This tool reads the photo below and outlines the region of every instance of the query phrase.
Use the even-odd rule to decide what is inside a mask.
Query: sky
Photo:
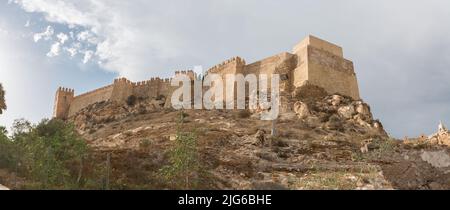
[[[51,117],[55,92],[58,86],[74,88],[76,95],[111,83],[115,77],[123,76],[135,81],[145,80],[153,76],[169,77],[176,70],[191,69],[196,66],[207,68],[235,56],[244,57],[248,63],[282,52],[290,52],[293,46],[310,34],[340,45],[344,48],[344,56],[354,62],[362,98],[371,105],[375,118],[380,119],[388,132],[394,137],[415,136],[434,133],[440,120],[450,123],[450,2],[445,0],[416,1],[412,0],[340,0],[317,0],[313,1],[289,0],[126,0],[0,0],[0,82],[5,86],[8,109],[5,114],[0,116],[0,125],[10,126],[14,119],[24,118],[35,122]]]

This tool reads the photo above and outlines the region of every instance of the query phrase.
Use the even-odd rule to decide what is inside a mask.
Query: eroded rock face
[[[307,104],[300,101],[297,101],[294,105],[294,111],[298,116],[300,119],[304,119],[308,117],[311,114],[307,105]]]
[[[361,102],[357,102],[356,107],[356,112],[364,116],[371,116],[370,108],[369,108],[367,104]]]
[[[450,146],[450,132],[442,122],[441,122],[438,127],[438,132],[431,135],[427,137],[423,135],[418,138],[414,138],[410,140],[406,139],[405,143],[410,144],[424,144],[437,145]]]
[[[114,102],[108,101],[96,103],[89,106],[81,110],[74,116],[70,119],[75,125],[78,131],[82,134],[92,132],[111,122],[120,121],[120,120],[134,115],[135,116],[144,114],[149,112],[160,111],[164,108],[165,99],[163,98],[159,100],[155,99],[141,99],[136,101],[136,104],[131,105],[123,104],[119,104]]]
[[[355,113],[355,109],[353,105],[347,105],[349,106],[344,106],[339,108],[338,111],[339,115],[345,118],[346,119],[351,119],[354,115]]]
[[[339,95],[333,95],[331,99],[331,104],[334,106],[339,106],[344,99],[345,98]]]
[[[253,144],[257,146],[264,146],[264,145],[266,141],[266,132],[263,130],[258,130],[256,134],[255,135]]]
[[[424,151],[421,155],[422,160],[425,161],[435,167],[440,168],[450,167],[450,156],[443,150],[439,150],[441,151]]]
[[[406,149],[402,147],[396,148],[401,152],[392,152],[385,155],[384,160],[387,160],[387,164],[383,165],[383,171],[388,180],[391,182],[396,189],[401,189],[410,190],[414,189],[427,190],[439,190],[450,189],[450,173],[448,173],[450,169],[450,158],[449,160],[450,151],[432,147],[425,149]]]
[[[354,126],[363,127],[359,129],[368,129],[381,135],[387,136],[387,134],[384,130],[383,126],[380,121],[374,120],[369,105],[360,100],[354,100],[349,97],[347,97],[335,94],[333,95],[326,96],[319,100],[306,102],[304,101],[298,101],[294,103],[293,108],[294,111],[300,119],[304,120],[312,126],[319,127],[323,126],[329,129],[338,130],[346,130],[353,129]]]

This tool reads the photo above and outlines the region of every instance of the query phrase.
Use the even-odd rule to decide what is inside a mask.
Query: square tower
[[[356,75],[354,71],[353,62],[348,60],[343,57],[343,51],[341,47],[326,41],[310,35],[293,48],[293,53],[297,55],[297,66],[294,71],[294,75],[292,83],[294,87],[299,87],[307,83],[321,87],[325,89],[330,94],[336,93],[349,96],[356,100],[360,99],[359,90]]]
[[[61,119],[65,119],[68,117],[69,111],[71,104],[74,99],[74,91],[75,90],[61,87],[59,87],[56,93],[54,106],[53,117],[56,118]]]

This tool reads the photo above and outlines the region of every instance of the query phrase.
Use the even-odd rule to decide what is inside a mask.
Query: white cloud
[[[60,55],[61,49],[61,43],[59,42],[55,42],[51,47],[50,51],[47,54],[48,57],[54,57]]]
[[[64,44],[69,38],[66,34],[62,33],[59,33],[57,36],[58,39],[61,44]]]
[[[46,30],[40,33],[35,33],[33,37],[35,42],[37,42],[41,40],[42,39],[46,40],[50,40],[54,33],[54,30],[52,26],[47,26]]]
[[[69,47],[64,47],[64,51],[65,51],[72,57],[76,56],[78,54],[83,53],[82,50],[82,46],[80,42],[72,42],[71,46]]]
[[[9,32],[5,29],[3,29],[0,25],[0,35],[7,35],[8,33]]]
[[[89,62],[93,57],[94,53],[93,51],[86,51],[84,54],[83,63],[85,64]]]
[[[7,20],[5,28],[12,33],[4,34],[0,33],[0,67],[0,83],[2,83],[6,91],[6,101],[8,108],[4,114],[0,116],[0,125],[9,127],[15,119],[24,118],[34,123],[39,122],[42,118],[51,116],[52,108],[52,98],[54,97],[55,83],[53,76],[52,68],[49,63],[42,59],[42,55],[37,54],[37,49],[29,42],[28,37],[26,39],[16,35],[24,32],[19,30],[23,28],[23,22],[19,20],[8,21],[15,18],[4,18],[0,13],[0,28],[2,28],[2,20]],[[33,106],[30,108],[30,103]]]
[[[72,47],[73,48],[64,48],[65,51],[68,52],[71,57],[73,57],[78,54],[78,50],[77,49]]]
[[[93,34],[89,31],[83,31],[78,34],[77,35],[77,40],[82,42],[86,42],[92,44],[98,44],[98,38]]]
[[[69,34],[84,44],[82,46],[89,47],[83,50],[92,50],[95,57],[99,59],[102,67],[107,70],[117,72],[121,75],[137,78],[137,77],[149,76],[148,69],[162,69],[161,60],[173,59],[175,56],[179,56],[179,50],[183,47],[179,40],[179,34],[170,30],[162,28],[164,24],[156,19],[147,8],[152,8],[152,3],[145,1],[137,1],[130,3],[125,1],[111,0],[106,1],[100,0],[15,0],[25,11],[41,13],[45,16],[46,20],[53,23],[61,23],[73,28],[75,27],[87,29],[76,34]],[[35,41],[41,40],[44,36],[40,33],[35,35]],[[159,10],[155,8],[155,13]],[[71,52],[75,52],[72,48]],[[94,56],[87,56],[91,58]]]

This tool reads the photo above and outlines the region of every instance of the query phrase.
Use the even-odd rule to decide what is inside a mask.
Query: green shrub
[[[9,168],[14,166],[15,164],[14,152],[15,150],[13,142],[7,137],[7,133],[6,128],[2,127],[0,127],[0,168]]]
[[[151,146],[152,143],[151,140],[147,139],[144,139],[140,141],[140,147],[143,148],[149,148],[147,147]]]
[[[32,126],[29,122],[23,120],[14,122],[13,130],[14,132],[12,139],[14,143],[15,153],[17,154],[15,162],[19,163],[21,174],[34,181],[40,182],[42,189],[76,188],[79,184],[79,178],[81,167],[81,160],[87,153],[87,146],[85,142],[75,131],[73,126],[62,121],[58,120],[44,120],[36,126]]]
[[[163,180],[165,180],[169,187],[176,189],[194,189],[198,187],[200,182],[200,176],[202,176],[202,170],[199,161],[199,154],[197,146],[197,135],[193,132],[183,132],[183,125],[186,113],[184,111],[180,111],[180,118],[176,136],[175,145],[170,149],[168,153],[169,157],[169,164],[160,169],[159,173]]]

